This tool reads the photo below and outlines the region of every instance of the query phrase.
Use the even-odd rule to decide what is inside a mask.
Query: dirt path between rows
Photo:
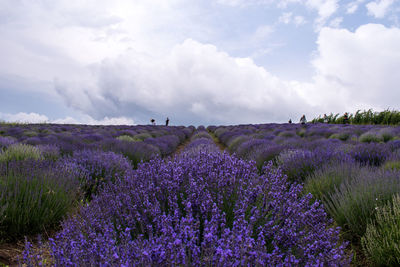
[[[224,152],[226,149],[228,153],[227,147],[215,136],[215,134],[209,131],[208,132],[212,138],[214,142],[219,148],[222,151],[220,152]]]
[[[6,243],[0,244],[0,266],[18,266],[18,257],[22,257],[22,253],[25,247],[24,242],[22,241],[17,242],[19,243]]]
[[[192,135],[181,144],[180,144],[174,152],[168,156],[168,158],[172,158],[178,155],[184,150],[187,145],[191,143],[191,138],[193,135],[192,133]],[[224,152],[227,148],[224,144],[220,142],[220,141],[212,132],[208,131],[207,131],[212,138],[212,139],[217,146],[220,150],[222,152]]]
[[[190,137],[184,141],[184,142],[179,145],[178,146],[176,150],[167,157],[170,157],[172,158],[180,154],[184,149],[191,141],[191,137]]]

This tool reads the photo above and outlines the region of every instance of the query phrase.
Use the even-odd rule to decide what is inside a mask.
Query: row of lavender
[[[6,148],[14,143],[26,144],[38,147],[45,153],[49,154],[64,155],[71,155],[75,151],[84,149],[110,151],[123,155],[130,159],[135,166],[142,160],[148,160],[156,156],[160,156],[164,157],[173,153],[177,147],[193,133],[195,127],[138,126],[98,126],[76,125],[38,124],[0,124],[0,149]]]
[[[212,138],[202,126],[192,136],[190,142],[180,154],[167,160],[157,159],[141,164],[134,170],[119,166],[123,170],[113,183],[107,183],[80,212],[64,221],[60,232],[50,241],[45,250],[50,252],[50,258],[47,253],[33,251],[28,242],[24,255],[24,262],[29,266],[44,264],[59,266],[252,266],[344,266],[349,265],[349,258],[344,251],[345,245],[339,241],[339,229],[331,228],[331,222],[318,202],[310,203],[311,195],[301,196],[301,185],[291,185],[279,170],[275,170],[271,164],[264,166],[263,174],[259,174],[255,164],[219,151]]]
[[[53,229],[67,213],[73,210],[77,210],[82,203],[89,202],[96,193],[105,185],[113,182],[135,167],[141,161],[147,161],[156,157],[171,155],[181,143],[190,137],[195,129],[194,127],[134,126],[28,125],[0,124],[0,242],[11,242],[19,239],[25,235],[30,235]]]
[[[267,124],[260,125],[220,126],[222,127],[209,126],[208,130],[213,134],[226,146],[228,151],[235,154],[243,159],[255,161],[260,172],[268,161],[287,175],[289,181],[297,183],[304,183],[304,194],[311,192],[315,199],[322,201],[330,217],[343,228],[345,238],[353,243],[354,247],[358,247],[368,259],[371,265],[400,265],[400,253],[397,248],[400,241],[400,199],[398,195],[400,191],[400,127],[376,126],[368,125],[286,124]]]

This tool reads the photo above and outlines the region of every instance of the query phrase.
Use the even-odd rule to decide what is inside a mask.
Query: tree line
[[[387,109],[383,111],[379,112],[375,112],[371,109],[362,111],[358,110],[354,113],[347,114],[348,119],[348,123],[353,124],[371,124],[392,125],[396,125],[400,124],[400,111]],[[319,115],[319,116],[311,121],[313,123],[321,123],[340,124],[344,124],[346,121],[346,113],[340,116],[340,113],[335,114],[331,113],[328,115],[324,114],[324,116]]]

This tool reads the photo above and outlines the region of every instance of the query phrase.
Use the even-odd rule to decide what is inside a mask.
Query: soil
[[[0,244],[0,266],[18,266],[18,258],[19,258],[23,257],[21,256],[25,246],[23,241],[19,241],[15,243],[4,243]]]

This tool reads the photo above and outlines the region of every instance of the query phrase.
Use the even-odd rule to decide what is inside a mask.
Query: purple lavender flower
[[[345,266],[349,264],[349,260],[344,251],[346,245],[339,242],[339,229],[330,228],[331,222],[318,202],[310,204],[311,194],[300,198],[301,186],[288,184],[284,175],[270,164],[264,167],[264,175],[258,175],[254,163],[241,160],[226,153],[209,153],[199,152],[189,157],[184,153],[172,160],[154,159],[147,163],[140,164],[138,168],[113,184],[108,184],[77,216],[71,217],[63,223],[63,229],[50,243],[52,256],[56,266],[97,265],[148,265],[155,266],[178,265],[254,266],[277,265],[312,265]]]

